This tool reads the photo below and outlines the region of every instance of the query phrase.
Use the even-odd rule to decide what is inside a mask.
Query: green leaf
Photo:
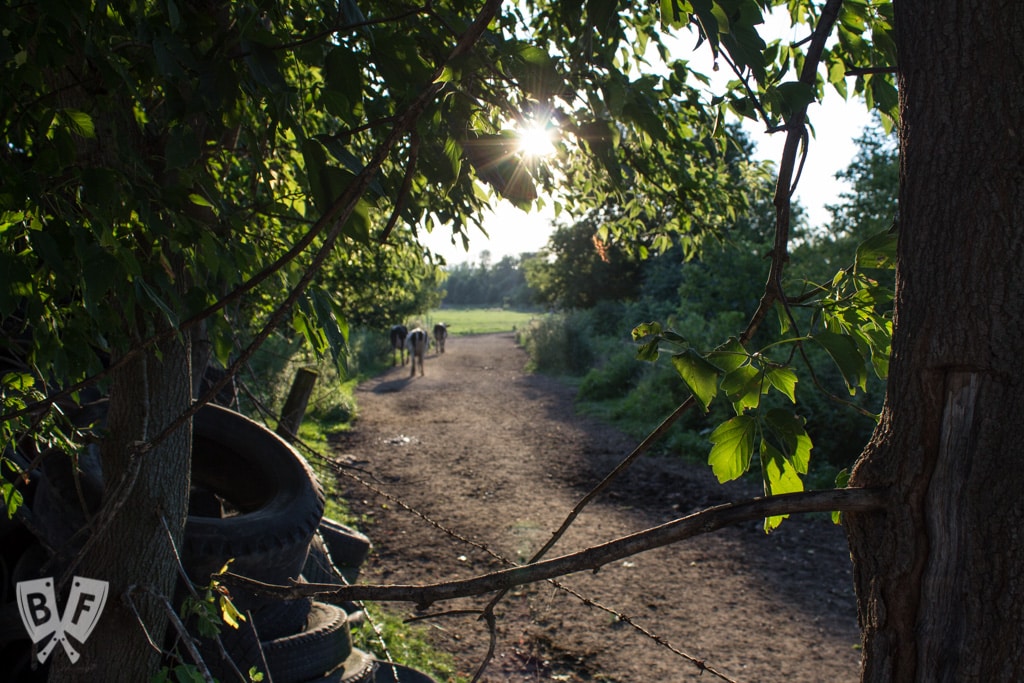
[[[767,442],[762,440],[760,454],[766,495],[771,496],[804,491],[803,483],[794,467],[781,453]],[[767,534],[777,528],[789,514],[770,517],[765,519],[764,528]]]
[[[672,362],[680,376],[696,400],[706,413],[711,402],[718,392],[721,371],[693,349],[688,349],[682,353],[673,355]]]
[[[792,81],[779,84],[776,88],[784,103],[786,116],[788,118],[792,113],[803,109],[808,105],[815,100],[815,92],[813,86],[797,81]]]
[[[169,304],[148,284],[141,278],[134,281],[142,291],[164,314],[169,324],[173,327],[178,327],[178,317]]]
[[[857,247],[856,262],[856,268],[895,268],[897,256],[897,234],[891,230],[871,236],[864,241]]]
[[[715,19],[718,24],[718,29],[720,33],[730,33],[730,23],[729,18],[722,7],[717,2],[712,5],[710,10]]]
[[[765,372],[770,385],[788,397],[792,403],[796,403],[795,390],[798,380],[797,373],[788,367],[772,367]]]
[[[325,103],[329,112],[351,123],[355,123],[359,120],[363,110],[363,79],[358,60],[352,51],[343,47],[336,47],[330,51],[324,59]]]
[[[800,475],[808,472],[811,452],[813,445],[811,440],[805,429],[805,420],[787,410],[781,409],[772,409],[765,414],[765,424],[782,446],[783,453],[791,462],[793,466]]]
[[[615,36],[609,29],[617,24],[618,14],[617,0],[588,0],[587,5],[587,11],[589,22],[596,27],[599,32],[609,38]]]
[[[328,165],[324,146],[318,141],[314,139],[306,139],[302,145],[302,152],[308,179],[315,206],[321,212],[326,212],[334,203],[351,183],[354,175],[347,170],[336,166]]]
[[[246,52],[245,61],[255,81],[272,92],[285,92],[289,86],[280,69],[276,50],[246,39],[242,44]]]
[[[372,206],[362,198],[357,201],[349,218],[344,225],[343,230],[344,234],[365,245],[371,244],[370,232],[371,224],[370,212]],[[351,176],[340,169],[332,169],[338,172],[339,177],[334,179],[346,185],[351,181]],[[339,187],[338,191],[340,196],[341,189]]]
[[[207,318],[208,336],[212,346],[212,352],[217,361],[225,368],[230,364],[231,355],[234,350],[234,331],[228,322],[223,316],[214,315]]]
[[[849,482],[850,476],[850,472],[848,469],[844,468],[837,473],[835,480],[835,487],[838,489],[846,488]],[[836,510],[831,513],[831,518],[834,524],[839,525],[841,522],[841,511]]]
[[[843,376],[851,395],[855,395],[857,387],[866,391],[867,374],[865,364],[866,359],[861,353],[854,339],[848,335],[839,334],[827,331],[822,331],[810,337],[810,340],[821,346],[833,359]]]
[[[645,337],[652,336],[657,336],[661,334],[662,330],[660,323],[656,322],[651,322],[649,323],[643,323],[634,327],[631,334],[634,341],[637,341]]]
[[[222,619],[227,625],[236,630],[239,628],[240,622],[245,621],[247,617],[240,613],[231,600],[223,594],[219,596],[219,603]]]
[[[708,360],[723,370],[727,372],[738,369],[749,361],[750,355],[739,341],[735,338],[731,338],[727,341],[718,347],[708,356]]]
[[[349,327],[331,297],[323,289],[314,289],[309,293],[312,299],[313,307],[317,317],[316,321],[326,337],[330,351],[336,365],[341,367],[348,341]]]
[[[196,205],[212,209],[216,208],[211,202],[201,195],[194,193],[188,195],[190,202]]]
[[[789,313],[785,306],[780,302],[775,302],[774,308],[778,317],[780,329],[779,334],[784,337],[789,332],[791,323]]]
[[[35,384],[35,379],[32,374],[25,372],[6,372],[0,380],[0,384],[4,387],[8,387],[20,392],[26,392],[32,389]]]
[[[661,0],[660,5],[660,20],[664,27],[677,29],[685,27],[689,24],[689,14],[693,12],[692,6],[685,0]]]
[[[4,505],[8,518],[12,520],[15,513],[24,502],[23,494],[15,488],[15,484],[8,482],[0,482],[0,494],[2,494]]]
[[[727,373],[721,382],[721,388],[732,403],[737,414],[742,414],[747,408],[756,408],[760,403],[760,396],[767,391],[769,386],[765,379],[764,374],[749,363]]]
[[[660,337],[657,337],[652,340],[638,346],[636,356],[637,360],[652,362],[656,361],[659,357]]]
[[[743,475],[749,468],[754,448],[754,438],[756,431],[756,419],[746,415],[739,415],[720,425],[712,432],[709,438],[713,446],[709,455],[708,462],[720,483],[733,480]]]
[[[74,109],[65,109],[60,111],[60,119],[68,128],[81,137],[90,138],[95,138],[95,130],[93,120],[87,113]]]

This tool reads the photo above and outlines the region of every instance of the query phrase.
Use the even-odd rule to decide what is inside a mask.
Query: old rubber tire
[[[322,539],[333,564],[350,582],[354,582],[360,568],[367,558],[372,549],[372,544],[370,540],[365,534],[334,520],[325,517],[320,522],[318,532]]]
[[[247,672],[252,666],[268,674],[275,683],[302,683],[313,680],[355,682],[370,681],[367,672],[372,674],[374,663],[371,657],[353,648],[346,613],[340,608],[327,603],[313,602],[306,622],[296,633],[268,640],[261,633],[258,637],[250,624],[244,622],[238,630],[223,629],[220,636],[226,652],[240,671]],[[221,681],[233,680],[230,665],[221,658],[219,650],[213,641],[203,637],[199,642],[200,651],[212,674]]]
[[[375,673],[378,669],[379,664],[371,655],[354,647],[351,653],[340,666],[323,676],[308,680],[303,683],[376,683]]]
[[[323,492],[307,462],[285,441],[263,426],[233,411],[215,405],[206,405],[194,417],[192,487],[216,495],[227,511],[222,515],[189,514],[186,525],[182,553],[183,563],[193,581],[202,585],[231,558],[231,572],[265,582],[279,584],[300,576],[311,538],[316,531],[323,513]],[[236,589],[235,597],[240,609],[256,609],[267,602],[255,595]]]
[[[378,661],[377,668],[373,679],[373,683],[436,683],[436,680],[424,673],[410,667],[397,664],[393,664],[382,661]]]
[[[263,651],[272,679],[277,683],[298,683],[324,676],[337,669],[352,655],[353,649],[347,614],[342,608],[327,603],[313,602],[305,630],[296,634],[262,642]]]

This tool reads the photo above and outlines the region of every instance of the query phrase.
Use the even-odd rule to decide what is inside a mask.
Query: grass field
[[[462,335],[501,332],[508,332],[525,327],[533,320],[543,317],[544,313],[515,311],[496,308],[490,309],[463,309],[445,308],[432,311],[428,314],[426,322],[426,329],[430,329],[436,322],[443,322],[449,326],[449,335]]]

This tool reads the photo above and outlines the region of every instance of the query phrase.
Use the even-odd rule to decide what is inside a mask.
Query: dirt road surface
[[[343,478],[339,487],[356,514],[364,515],[375,550],[360,576],[361,583],[420,584],[476,576],[508,566],[490,553],[521,564],[549,538],[578,500],[636,445],[621,433],[573,414],[573,390],[549,378],[525,373],[527,358],[510,333],[449,338],[445,354],[428,353],[423,378],[399,367],[358,387],[360,416],[355,429],[334,443],[337,461],[358,467],[386,496]],[[560,580],[572,593],[545,582],[512,591],[498,607],[496,651],[482,681],[598,681],[630,683],[731,680],[747,682],[838,683],[858,681],[859,641],[848,552],[842,531],[823,518],[788,520],[778,532],[766,537],[758,523],[716,532]],[[708,469],[670,456],[645,457],[581,516],[550,556],[561,555],[669,521],[709,506],[758,494],[756,486],[718,486]],[[456,655],[460,673],[471,676],[488,651],[487,626],[471,614],[426,620],[433,644]],[[490,598],[474,598],[431,607],[433,612],[483,607]],[[390,608],[409,616],[423,614],[410,605],[393,603]],[[454,538],[450,532],[471,540],[489,552]],[[707,665],[706,672],[673,649]],[[651,415],[652,428],[665,416]]]

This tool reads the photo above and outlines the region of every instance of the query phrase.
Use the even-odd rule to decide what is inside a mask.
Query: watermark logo
[[[66,636],[71,635],[80,643],[84,643],[93,631],[104,608],[108,589],[108,582],[74,576],[63,616],[59,615],[53,577],[21,582],[16,585],[17,601],[20,617],[31,639],[36,645],[48,641],[36,654],[40,664],[45,662],[59,642],[72,663],[77,662],[79,655]]]

